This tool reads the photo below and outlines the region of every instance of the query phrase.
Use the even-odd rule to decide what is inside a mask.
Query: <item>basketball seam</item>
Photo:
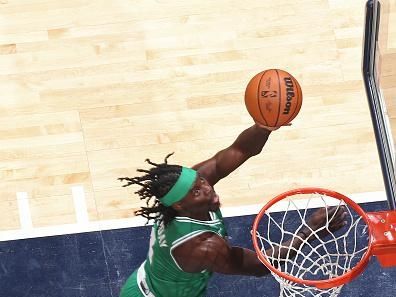
[[[302,104],[302,99],[301,88],[298,83],[296,79],[292,76],[291,76],[293,80],[296,85],[297,93],[297,97],[298,95],[296,102],[297,100],[295,107],[295,111],[294,109],[293,113],[289,119],[291,121],[295,118],[299,110],[299,108],[297,108],[301,105],[299,103],[301,98],[301,102]]]
[[[281,94],[280,79],[279,75],[278,70],[275,69],[278,79],[278,88],[279,92],[278,99],[278,110],[277,121],[276,119],[274,127],[275,126],[276,128],[279,120],[280,115],[281,99]]]
[[[296,79],[296,84],[297,84],[299,88],[298,87],[299,99],[298,104],[296,110],[296,115],[294,115],[295,118],[300,111],[302,106],[302,98],[303,100],[302,90],[300,85]]]
[[[268,70],[264,71],[259,81],[258,87],[257,90],[258,94],[257,92],[257,100],[256,100],[257,102],[261,117],[264,121],[265,122],[265,126],[268,126],[268,123],[264,117],[264,115],[263,115],[260,103],[260,88],[261,82],[264,76],[267,71]]]

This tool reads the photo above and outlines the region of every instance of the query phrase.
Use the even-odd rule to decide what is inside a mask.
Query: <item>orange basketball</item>
[[[278,127],[286,124],[290,122],[296,117],[300,110],[302,103],[302,93],[300,85],[292,75],[285,71],[278,69],[270,69],[257,74],[251,79],[246,88],[245,95],[245,104],[249,113],[255,121],[263,125],[271,127]]]

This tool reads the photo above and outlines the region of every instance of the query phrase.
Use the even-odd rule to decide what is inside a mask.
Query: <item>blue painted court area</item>
[[[148,240],[151,226],[133,228],[30,239],[4,242],[0,242],[0,297],[53,297],[57,296],[70,297],[101,297],[118,296],[120,288],[131,272],[145,259],[148,245]],[[262,278],[239,276],[228,276],[215,274],[210,283],[207,297],[213,297],[238,296],[243,297],[250,296],[277,297],[279,293],[278,284],[270,275]],[[374,257],[366,271],[357,279],[344,287],[340,296],[372,296],[391,297],[395,296],[396,268],[384,270],[379,265]],[[243,216],[225,219],[232,244],[252,248],[250,232],[253,216]],[[384,202],[364,204],[365,209],[370,211],[386,209],[388,205]]]

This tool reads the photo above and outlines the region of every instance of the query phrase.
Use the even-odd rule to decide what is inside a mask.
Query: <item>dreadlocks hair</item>
[[[168,164],[168,158],[175,153],[170,153],[164,158],[164,163],[158,164],[150,161],[150,159],[144,160],[154,167],[148,170],[142,169],[137,169],[137,172],[141,172],[145,173],[144,175],[132,178],[126,177],[118,178],[118,180],[128,182],[122,186],[125,187],[132,185],[137,185],[141,186],[140,190],[134,192],[139,195],[140,199],[146,201],[146,207],[141,207],[139,210],[135,211],[135,215],[141,216],[148,220],[162,221],[166,227],[166,225],[173,220],[177,213],[171,206],[168,207],[162,204],[160,200],[172,187],[178,179],[182,170],[182,166]]]

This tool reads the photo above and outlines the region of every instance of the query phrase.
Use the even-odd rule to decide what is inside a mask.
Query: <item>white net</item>
[[[357,265],[368,250],[369,236],[366,221],[343,201],[324,195],[315,193],[316,194],[302,194],[290,196],[271,206],[262,218],[257,229],[256,235],[260,242],[261,252],[270,264],[278,270],[288,275],[304,280],[328,280],[344,274]],[[321,296],[338,296],[343,286],[321,289],[292,282],[283,278],[277,274],[272,274],[280,284],[280,297]],[[321,208],[324,212],[324,223],[314,231],[309,224],[311,215]],[[347,214],[343,218],[345,226],[335,231],[332,225],[336,219],[335,215],[340,209]],[[301,231],[302,229],[309,230],[310,235],[306,237]],[[279,251],[287,249],[286,254]],[[293,245],[298,240],[301,244]]]

